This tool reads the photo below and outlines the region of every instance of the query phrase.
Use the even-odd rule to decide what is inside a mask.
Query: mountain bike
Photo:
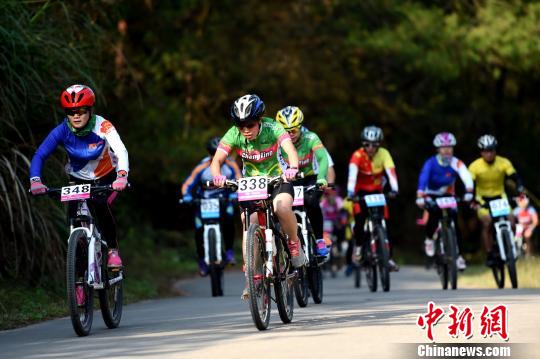
[[[518,282],[516,266],[517,254],[516,244],[511,223],[509,218],[510,214],[510,206],[506,198],[496,198],[486,199],[486,203],[481,206],[488,209],[492,220],[492,225],[495,249],[494,247],[495,262],[492,268],[493,275],[498,288],[504,288],[505,282],[505,266],[506,264],[512,287],[514,289],[518,288]]]
[[[457,261],[459,254],[459,250],[457,242],[456,227],[450,211],[457,211],[458,199],[451,195],[440,197],[426,197],[426,209],[431,212],[435,210],[440,210],[442,214],[435,233],[435,253],[434,257],[437,270],[442,286],[443,290],[448,289],[449,283],[453,291],[457,288]]]
[[[364,224],[364,231],[369,237],[369,243],[365,243],[362,247],[362,258],[359,265],[365,270],[367,283],[371,292],[377,292],[377,275],[379,274],[383,291],[389,291],[390,287],[390,268],[389,264],[390,254],[390,250],[385,219],[384,220],[383,210],[386,205],[386,196],[381,193],[354,197],[353,201],[360,203],[362,210],[368,210],[368,215]],[[356,274],[355,275],[355,286],[360,284]]]
[[[51,195],[55,197],[59,195],[62,202],[71,201],[77,201],[77,209],[75,218],[70,218],[70,234],[68,240],[66,267],[67,298],[72,325],[77,335],[86,337],[90,332],[93,320],[93,305],[94,291],[98,291],[100,306],[103,319],[107,327],[112,329],[118,327],[121,321],[123,305],[123,283],[124,277],[123,268],[108,268],[108,250],[107,243],[101,239],[100,232],[95,224],[87,203],[93,196],[100,193],[113,191],[111,185],[100,186],[87,184],[80,184],[48,189],[44,194]]]
[[[282,233],[279,223],[275,217],[270,193],[273,189],[281,184],[283,180],[281,176],[270,178],[262,176],[247,177],[236,180],[227,180],[224,186],[237,192],[239,204],[243,214],[243,226],[245,239],[246,275],[248,287],[250,311],[255,325],[259,330],[266,330],[269,324],[271,311],[271,299],[277,303],[279,315],[283,323],[290,323],[293,317],[294,307],[294,285],[297,275],[290,262],[290,253],[287,245],[286,236]],[[258,224],[250,223],[251,214],[257,214]],[[275,298],[271,298],[271,288],[272,284],[274,288]]]
[[[323,297],[323,278],[321,266],[325,263],[327,257],[317,255],[316,246],[316,239],[310,222],[304,207],[304,195],[313,191],[322,191],[319,185],[311,185],[307,186],[294,186],[294,195],[293,209],[297,218],[298,236],[301,241],[303,249],[307,259],[307,265],[297,270],[298,274],[294,290],[298,305],[301,307],[306,307],[308,303],[309,293],[310,291],[315,304],[321,304]]]
[[[225,198],[211,198],[209,199],[197,198],[190,202],[200,210],[200,215],[203,225],[203,239],[204,259],[208,267],[208,271],[211,281],[211,290],[212,296],[223,296],[224,274],[225,263],[223,258],[224,248],[224,243],[221,230],[220,220],[222,212],[221,209],[224,206]],[[186,202],[181,199],[178,203],[190,203]]]

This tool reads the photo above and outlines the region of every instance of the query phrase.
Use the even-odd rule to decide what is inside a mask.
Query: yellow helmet
[[[304,116],[302,112],[298,107],[294,106],[288,106],[278,111],[276,117],[276,121],[278,122],[287,130],[300,127],[303,124]]]

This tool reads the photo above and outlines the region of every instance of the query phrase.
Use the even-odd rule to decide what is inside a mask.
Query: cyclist
[[[37,150],[31,161],[30,174],[31,193],[35,195],[49,190],[41,180],[42,167],[45,161],[59,145],[63,146],[68,156],[68,162],[65,167],[70,180],[78,184],[111,185],[116,192],[126,189],[129,169],[128,153],[117,131],[111,122],[94,113],[95,94],[90,87],[83,85],[72,85],[62,92],[60,99],[61,105],[67,117],[55,128],[51,131]],[[111,205],[118,193],[113,191],[110,195],[94,196],[88,204],[92,214],[96,220],[102,236],[109,248],[108,267],[122,267],[122,262],[118,252],[118,245],[115,220],[111,211]],[[75,201],[68,204],[68,212],[69,218],[75,217],[77,208]]]
[[[225,243],[225,262],[235,264],[233,247],[234,241],[234,207],[232,202],[236,197],[236,193],[227,190],[213,189],[203,189],[203,184],[208,181],[212,181],[212,177],[210,169],[210,164],[219,144],[221,137],[213,137],[208,140],[206,147],[209,155],[202,159],[183,183],[181,191],[184,202],[188,203],[192,202],[194,195],[200,198],[225,198],[230,199],[225,206],[224,215],[221,216],[221,227]],[[208,275],[208,268],[204,259],[203,236],[203,225],[200,212],[200,207],[195,210],[195,237],[198,259],[199,272],[202,277]],[[242,177],[238,166],[234,160],[227,158],[222,166],[221,171],[228,179],[237,179]]]
[[[416,203],[420,208],[424,208],[426,196],[435,197],[439,197],[455,194],[455,182],[458,175],[464,185],[466,190],[464,199],[467,203],[473,200],[473,182],[471,176],[465,164],[460,160],[453,156],[454,148],[457,143],[455,136],[451,133],[447,132],[441,132],[436,135],[433,141],[433,145],[437,148],[437,154],[429,158],[424,164],[419,177]],[[433,257],[435,253],[435,249],[433,237],[443,212],[438,208],[430,208],[426,228],[425,250],[427,257]],[[459,270],[463,270],[467,267],[464,259],[460,254],[456,261],[456,265]],[[460,234],[457,225],[457,211],[453,210],[450,213],[456,225],[456,233],[459,244]]]
[[[325,148],[327,155],[328,163],[327,176],[326,178],[329,186],[333,186],[335,183],[336,175],[334,167],[334,162],[327,148]],[[318,169],[319,167],[318,162],[316,156],[313,160],[313,165],[314,173],[318,175]],[[309,130],[306,126],[301,126],[301,131],[302,133],[307,132],[309,132]]]
[[[393,160],[388,150],[380,146],[380,143],[383,139],[383,133],[380,128],[373,126],[368,126],[363,129],[361,137],[362,141],[362,147],[355,151],[352,156],[349,164],[349,168],[347,189],[348,197],[351,198],[357,195],[363,196],[368,194],[381,193],[385,184],[383,176],[386,174],[391,189],[388,194],[391,198],[397,196],[398,192],[398,184],[397,177]],[[367,216],[367,211],[356,206],[355,213],[355,226],[354,230],[356,242],[356,245],[360,247],[364,240],[365,235],[364,230],[364,226]],[[389,260],[390,270],[395,271],[400,269],[391,257]],[[385,216],[388,210],[385,207]]]
[[[218,188],[224,185],[226,178],[221,172],[221,167],[230,153],[235,150],[243,160],[243,176],[275,176],[283,174],[286,180],[279,186],[275,188],[272,194],[273,207],[283,230],[288,238],[288,245],[291,255],[291,262],[294,267],[300,267],[305,264],[306,259],[298,239],[296,218],[292,210],[292,206],[294,194],[291,182],[297,175],[299,163],[297,153],[289,135],[282,126],[270,118],[263,117],[265,106],[262,100],[256,95],[248,94],[237,99],[231,107],[231,116],[234,124],[221,140],[211,164],[211,169],[214,183]],[[277,157],[277,151],[279,147],[283,148],[289,159],[290,165],[284,172],[281,168]],[[246,288],[242,295],[244,299],[248,296]],[[245,252],[245,235],[243,241],[243,249]],[[256,222],[255,214],[250,221]]]
[[[314,132],[301,130],[304,116],[300,108],[293,106],[287,106],[276,113],[276,121],[281,124],[288,133],[296,149],[299,160],[299,171],[304,174],[304,178],[294,181],[293,185],[308,186],[318,184],[324,189],[327,188],[328,154],[324,146],[318,136]],[[305,194],[304,205],[316,239],[317,250],[317,254],[321,256],[326,256],[330,253],[323,238],[323,216],[320,204],[321,192],[309,192]],[[283,171],[289,166],[289,160],[287,154],[282,151],[278,151],[278,155]],[[315,173],[314,164],[316,158],[318,165],[318,174]]]
[[[479,138],[477,144],[480,151],[481,157],[470,164],[469,170],[475,183],[475,200],[481,205],[495,198],[507,198],[504,187],[505,178],[508,177],[514,181],[516,185],[517,192],[521,194],[525,191],[522,181],[511,162],[506,158],[496,155],[497,141],[493,135],[487,134]],[[477,213],[482,225],[482,236],[483,244],[487,254],[486,265],[490,266],[494,265],[493,243],[491,231],[491,225],[492,221],[488,209],[480,207]]]
[[[522,244],[526,257],[530,257],[533,251],[532,244],[532,240],[531,240],[533,232],[538,225],[538,215],[534,207],[530,205],[529,198],[523,194],[516,199],[518,206],[514,209],[513,214],[516,224],[516,241],[520,244]],[[526,243],[522,243],[524,239]]]

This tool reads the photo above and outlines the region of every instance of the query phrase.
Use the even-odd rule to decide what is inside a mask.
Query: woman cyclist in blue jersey
[[[60,144],[68,154],[68,162],[65,167],[70,180],[78,184],[88,183],[98,185],[105,185],[112,184],[112,188],[116,191],[121,191],[126,188],[129,169],[128,153],[118,133],[112,123],[100,116],[94,113],[93,108],[95,101],[95,95],[90,87],[83,85],[72,85],[61,93],[60,101],[66,115],[65,119],[49,133],[32,158],[30,170],[30,192],[35,195],[46,192],[47,188],[43,183],[41,178],[42,168],[45,161]],[[110,207],[117,195],[117,192],[97,196],[88,202],[91,211],[109,248],[108,267],[122,267],[122,262],[118,252],[118,244],[116,234],[116,225]],[[70,202],[68,212],[70,219],[76,215],[76,202]]]

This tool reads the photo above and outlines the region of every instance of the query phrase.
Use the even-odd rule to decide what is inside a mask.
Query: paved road
[[[0,358],[125,358],[130,357],[163,358],[267,358],[271,356],[279,358],[360,358],[367,354],[371,358],[402,358],[405,347],[394,343],[419,343],[427,341],[424,332],[416,326],[416,317],[426,311],[426,303],[431,300],[447,309],[449,304],[471,307],[474,312],[474,337],[467,342],[484,342],[503,343],[498,337],[483,339],[479,333],[481,305],[508,304],[510,343],[533,343],[526,346],[527,358],[540,358],[540,290],[472,290],[442,291],[439,287],[435,274],[416,267],[405,267],[400,273],[392,274],[392,290],[388,293],[370,293],[366,288],[354,289],[350,278],[325,279],[325,293],[323,305],[314,305],[311,301],[307,308],[296,308],[293,323],[286,325],[281,323],[274,305],[269,331],[259,332],[253,325],[247,304],[238,298],[243,287],[242,273],[229,271],[226,276],[226,295],[221,298],[209,297],[209,279],[193,279],[179,282],[177,287],[187,295],[182,297],[142,302],[125,307],[122,323],[118,329],[107,330],[97,312],[91,336],[83,338],[75,337],[68,317],[14,330],[0,332]],[[466,342],[466,340],[450,338],[446,332],[449,321],[445,316],[434,328],[435,339],[439,342]]]

